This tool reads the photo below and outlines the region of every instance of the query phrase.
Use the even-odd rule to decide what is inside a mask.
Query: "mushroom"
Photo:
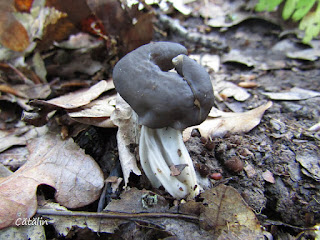
[[[182,139],[182,130],[188,127],[199,124],[205,120],[213,104],[214,97],[212,85],[208,74],[205,69],[193,60],[187,57],[187,49],[180,44],[168,42],[157,42],[144,45],[129,53],[116,64],[113,71],[113,78],[116,89],[120,95],[132,108],[138,115],[139,122],[142,126],[139,144],[139,153],[141,165],[146,175],[154,187],[162,186],[175,198],[193,197],[199,194],[201,188],[198,184],[195,170],[191,159]],[[172,174],[170,168],[177,165],[186,166],[179,174]],[[175,72],[168,70],[175,69]]]

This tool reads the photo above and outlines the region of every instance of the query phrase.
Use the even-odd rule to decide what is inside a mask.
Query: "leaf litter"
[[[75,208],[88,205],[99,197],[103,184],[103,175],[96,162],[75,144],[71,139],[64,141],[58,136],[47,134],[41,137],[36,138],[29,143],[28,147],[30,154],[27,162],[13,174],[0,180],[1,198],[1,212],[0,227],[13,226],[17,218],[30,218],[35,214],[37,207],[36,193],[37,187],[41,184],[50,185],[56,189],[55,197],[58,202],[67,207],[71,208]]]

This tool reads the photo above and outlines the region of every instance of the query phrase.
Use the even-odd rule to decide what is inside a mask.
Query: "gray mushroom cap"
[[[115,66],[113,73],[113,79],[117,91],[139,116],[139,123],[151,128],[156,128],[171,127],[178,130],[182,130],[190,126],[197,125],[205,120],[213,104],[214,97],[212,85],[208,74],[205,69],[193,60],[187,57],[187,49],[180,44],[168,42],[157,42],[144,45],[129,53],[120,60]],[[168,72],[168,70],[175,68],[176,72]]]

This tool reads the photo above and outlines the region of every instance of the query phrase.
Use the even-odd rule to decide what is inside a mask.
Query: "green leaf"
[[[307,43],[311,41],[313,37],[317,37],[320,32],[320,4],[318,4],[316,11],[308,14],[302,19],[299,25],[299,29],[303,30],[305,31],[305,35],[302,41],[305,43]]]
[[[270,11],[268,12],[275,10],[275,8],[284,0],[259,0],[258,4],[255,6],[255,10],[260,12],[263,11]]]
[[[284,20],[288,20],[296,8],[297,2],[300,0],[287,0],[285,4],[283,9],[282,16]]]
[[[294,21],[298,21],[302,19],[310,10],[313,6],[315,4],[316,0],[299,0],[296,6],[296,10],[297,9],[292,16],[292,18]]]

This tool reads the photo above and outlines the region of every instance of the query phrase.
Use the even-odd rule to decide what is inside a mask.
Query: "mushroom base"
[[[180,130],[176,130],[172,128],[168,128],[152,129],[142,125],[139,146],[139,150],[140,160],[143,170],[154,187],[160,187],[161,185],[174,197],[180,199],[187,196],[192,198],[199,194],[200,190],[200,186],[197,183],[196,173],[191,159],[182,139],[182,134]],[[183,164],[187,165],[178,176],[172,176],[170,166]]]

